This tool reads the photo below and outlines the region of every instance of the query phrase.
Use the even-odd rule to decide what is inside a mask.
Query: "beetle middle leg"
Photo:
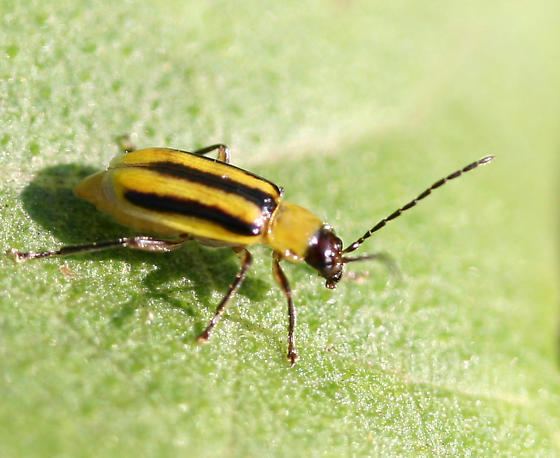
[[[240,269],[234,280],[230,286],[225,296],[223,297],[218,306],[213,317],[204,331],[198,336],[197,341],[200,343],[204,343],[209,339],[214,328],[221,318],[228,304],[232,297],[239,288],[246,277],[248,271],[252,263],[252,256],[249,251],[241,248],[240,253],[242,257]]]
[[[7,254],[11,256],[18,262],[22,262],[30,260],[58,256],[62,256],[94,252],[120,247],[152,252],[167,252],[175,250],[181,247],[188,239],[174,240],[162,240],[147,236],[137,236],[135,237],[125,237],[110,241],[95,242],[87,244],[63,247],[57,250],[52,250],[40,252],[24,252],[14,249],[7,251]]]
[[[298,358],[298,355],[296,351],[295,340],[296,314],[296,310],[293,302],[292,293],[288,280],[281,267],[279,262],[280,258],[276,253],[273,256],[273,266],[272,264],[273,275],[286,297],[288,304],[289,327],[288,328],[288,351],[287,356],[293,366]]]
[[[229,164],[231,159],[230,149],[227,145],[223,144],[215,144],[193,151],[193,154],[201,155],[205,155],[215,150],[218,150],[218,154],[217,156],[219,161]]]

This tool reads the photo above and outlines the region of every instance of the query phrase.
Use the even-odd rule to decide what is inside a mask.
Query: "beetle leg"
[[[135,151],[136,149],[135,145],[133,144],[129,134],[123,134],[116,137],[115,138],[115,142],[116,142],[119,149],[122,153],[129,153]]]
[[[293,367],[298,357],[296,350],[295,341],[296,311],[292,297],[292,292],[288,280],[281,267],[279,262],[281,258],[276,253],[273,256],[273,266],[272,264],[273,275],[277,283],[278,283],[287,299],[288,305],[289,326],[288,329],[288,351],[287,356]]]
[[[219,161],[224,162],[229,164],[231,159],[230,149],[227,145],[223,144],[215,144],[193,151],[193,154],[201,155],[205,155],[217,149],[219,154],[217,156]]]
[[[7,254],[12,256],[17,262],[21,262],[30,260],[55,256],[61,256],[93,252],[122,247],[127,248],[145,251],[156,252],[168,252],[179,248],[187,239],[173,241],[161,240],[146,236],[137,236],[135,237],[127,237],[121,238],[111,241],[94,242],[89,244],[62,247],[58,250],[53,250],[41,252],[24,252],[14,249],[7,251]]]
[[[402,280],[402,275],[396,262],[393,257],[388,254],[384,252],[376,252],[378,253],[367,254],[354,257],[343,257],[342,259],[344,264],[348,263],[365,261],[372,260],[383,264],[390,274],[397,278],[398,280]]]
[[[204,331],[199,335],[197,339],[199,343],[204,343],[209,339],[214,328],[221,318],[230,300],[241,285],[245,278],[249,268],[252,263],[252,256],[249,251],[245,249],[241,249],[240,253],[242,254],[241,266],[239,271],[224,297],[223,297],[218,306],[213,317]]]

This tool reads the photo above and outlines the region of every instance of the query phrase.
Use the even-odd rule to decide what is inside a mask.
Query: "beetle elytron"
[[[224,312],[228,303],[245,278],[253,259],[247,247],[257,244],[268,245],[273,251],[272,271],[287,300],[289,321],[288,332],[288,358],[293,366],[298,357],[295,344],[296,313],[288,280],[280,266],[280,261],[305,262],[326,279],[326,287],[332,289],[341,280],[345,263],[370,259],[383,259],[381,253],[352,257],[347,255],[356,250],[367,238],[450,180],[491,161],[494,156],[487,156],[439,180],[408,203],[380,221],[361,237],[346,247],[329,226],[307,209],[283,200],[282,189],[265,179],[230,164],[229,148],[221,143],[192,152],[163,148],[151,148],[139,150],[126,150],[111,161],[107,170],[89,176],[77,185],[75,193],[121,223],[142,233],[157,234],[157,237],[144,235],[63,248],[44,252],[21,252],[13,248],[9,253],[18,261],[96,251],[119,247],[156,252],[167,252],[177,249],[189,239],[195,239],[205,245],[230,247],[241,256],[241,267],[208,325],[198,338],[199,343],[207,341]],[[217,150],[217,160],[204,156]]]

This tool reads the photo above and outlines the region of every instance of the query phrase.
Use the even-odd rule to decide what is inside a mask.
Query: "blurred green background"
[[[353,265],[358,279],[347,279],[332,293],[306,266],[286,266],[299,310],[298,340],[301,361],[291,370],[285,360],[286,306],[270,275],[269,250],[256,248],[254,270],[208,346],[193,344],[237,270],[236,258],[226,250],[211,250],[192,244],[177,254],[155,255],[122,251],[17,265],[2,256],[0,265],[0,456],[392,456],[396,455],[551,456],[560,454],[557,231],[560,88],[560,5],[557,1],[375,2],[345,0],[289,2],[52,2],[0,0],[0,223],[0,248],[43,249],[124,235],[126,231],[72,196],[71,188],[83,175],[104,167],[116,151],[114,136],[129,132],[138,146],[172,146],[189,150],[222,140],[232,146],[234,162],[284,185],[286,198],[306,206],[329,221],[347,243],[441,176],[488,153],[498,156],[493,164],[456,181],[369,241],[363,251],[386,250],[398,260],[404,279],[394,282],[383,268],[374,264]]]

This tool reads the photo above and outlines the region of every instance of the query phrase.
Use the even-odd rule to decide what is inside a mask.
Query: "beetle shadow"
[[[166,253],[152,253],[120,248],[99,252],[74,255],[72,258],[88,260],[118,260],[135,265],[143,263],[154,265],[155,269],[147,274],[142,282],[146,290],[145,298],[162,300],[177,308],[191,316],[201,316],[197,306],[178,299],[176,283],[180,278],[188,278],[188,288],[195,292],[196,298],[214,312],[213,293],[217,290],[225,292],[239,269],[239,261],[231,250],[208,248],[194,242],[189,242],[178,251]],[[60,241],[60,245],[74,245],[103,240],[111,240],[130,235],[136,235],[131,230],[116,223],[108,216],[96,210],[94,206],[76,197],[73,192],[75,185],[87,176],[98,171],[91,167],[75,164],[61,164],[40,170],[30,184],[26,186],[21,195],[25,210],[34,221]],[[237,293],[254,301],[263,300],[269,285],[262,280],[249,276]],[[139,305],[133,299],[122,306],[112,319],[113,325],[120,327],[134,312]],[[201,330],[205,322],[197,323]]]

